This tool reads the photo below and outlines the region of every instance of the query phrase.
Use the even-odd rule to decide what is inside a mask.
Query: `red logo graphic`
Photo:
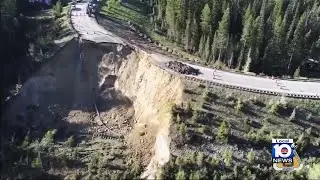
[[[282,154],[287,154],[288,153],[288,149],[286,148],[282,148],[281,151]]]

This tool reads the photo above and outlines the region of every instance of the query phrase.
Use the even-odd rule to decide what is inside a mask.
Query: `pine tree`
[[[251,44],[252,32],[253,21],[253,17],[251,11],[251,7],[249,6],[246,11],[243,22],[244,26],[243,27],[241,39],[242,47],[240,56],[238,60],[239,60],[239,62],[238,66],[240,65],[241,67],[242,62],[248,48]]]
[[[287,44],[289,44],[295,29],[297,23],[299,19],[299,14],[300,4],[297,0],[298,3],[295,9],[295,14],[291,24],[289,28],[288,34],[287,34],[286,38]]]
[[[208,35],[208,38],[207,38],[204,50],[204,58],[208,63],[210,56],[211,49],[210,46],[211,48],[210,43],[211,39]]]
[[[176,175],[175,174],[175,179],[178,180],[182,180],[186,179],[186,176],[184,170],[180,169]]]
[[[291,44],[293,55],[292,61],[291,64],[291,70],[290,70],[293,74],[293,70],[297,68],[300,65],[303,58],[304,53],[303,51],[305,30],[304,27],[306,19],[306,14],[304,13],[300,18],[300,19],[294,32],[293,39]]]
[[[229,129],[229,127],[227,121],[223,121],[220,126],[218,130],[217,139],[217,140],[221,142],[225,142],[228,141]]]
[[[251,46],[248,52],[246,62],[244,68],[243,66],[243,71],[246,72],[250,72],[251,65],[252,61],[251,54]]]
[[[265,50],[265,46],[264,42],[265,42],[264,38],[265,34],[265,31],[266,9],[267,0],[263,0],[260,11],[260,14],[257,19],[259,18],[260,20],[259,24],[259,28],[257,32],[257,36],[256,39],[258,51],[257,52],[257,56],[259,60],[263,55]],[[256,63],[259,64],[259,63],[260,62]],[[260,71],[259,69],[258,71]]]
[[[219,23],[219,27],[217,31],[217,36],[214,40],[216,44],[217,49],[219,50],[218,61],[220,61],[224,54],[227,46],[229,34],[230,18],[230,8],[228,7],[225,11],[221,21]]]
[[[211,47],[211,52],[212,54],[210,58],[210,62],[213,63],[216,61],[216,56],[217,48],[216,41],[215,41],[217,38],[217,32],[215,32],[213,40]]]
[[[278,16],[275,21],[273,29],[273,36],[274,42],[275,40],[278,44],[279,43],[283,34],[281,33],[282,27],[282,20],[281,16]]]
[[[241,48],[240,55],[239,53],[238,61],[236,69],[239,70],[243,69],[242,68],[244,56],[245,52],[244,53],[244,48]]]
[[[203,34],[200,39],[199,46],[199,51],[198,52],[199,56],[203,57],[204,52],[203,54],[205,47],[205,37]]]
[[[250,164],[253,164],[254,163],[255,155],[252,149],[251,149],[248,154],[247,157]]]
[[[172,40],[174,40],[176,34],[175,30],[176,30],[175,26],[176,24],[176,20],[175,9],[176,5],[175,0],[167,0],[165,15],[166,22],[168,26],[167,33],[168,38]]]
[[[186,26],[187,10],[186,12],[187,5],[186,0],[175,0],[175,10],[176,20],[175,25],[176,37],[176,42],[178,42],[180,44],[183,37],[183,30],[184,30]]]
[[[272,14],[274,22],[276,22],[276,19],[280,17],[282,17],[282,16],[283,0],[275,0],[275,6],[274,4],[273,14]]]
[[[201,26],[203,34],[208,35],[210,33],[211,29],[211,22],[212,20],[211,11],[208,4],[206,4],[203,9],[202,11],[201,18]]]
[[[250,6],[249,6],[246,11],[243,22],[243,29],[242,33],[243,31],[241,38],[242,44],[245,44],[245,42],[249,42],[251,41],[250,37],[251,33],[250,33],[252,29],[252,25],[253,17],[252,15]]]
[[[161,180],[165,179],[165,172],[163,168],[158,168],[156,172],[156,175],[155,179],[157,180]]]
[[[214,0],[212,3],[212,12],[211,10],[212,14],[212,36],[214,36],[214,34],[218,27],[218,23],[220,19],[221,15],[221,7],[220,0]]]
[[[199,31],[197,21],[195,17],[195,15],[193,15],[191,27],[191,42],[192,52],[195,53],[196,51],[197,49],[198,51],[199,37]]]
[[[192,19],[193,19],[190,13],[189,13],[188,17],[187,24],[185,32],[185,39],[184,48],[186,51],[190,51],[192,49],[191,45],[192,31],[191,29],[192,25]]]

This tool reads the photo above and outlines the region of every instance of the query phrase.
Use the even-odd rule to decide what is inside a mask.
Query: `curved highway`
[[[86,13],[86,3],[82,2],[83,3],[77,3],[76,5],[72,5],[71,14],[71,22],[75,30],[81,37],[83,39],[96,42],[97,43],[112,43],[123,44],[123,42],[121,39],[110,32],[106,30],[97,23],[95,18],[91,17],[89,17]]]
[[[213,69],[195,65],[192,65],[184,62],[182,62],[200,70],[200,75],[196,76],[191,75],[188,77],[194,78],[208,82],[208,81],[213,83],[229,85],[229,87],[239,87],[244,89],[248,89],[259,92],[271,92],[279,94],[290,94],[296,97],[309,97],[315,99],[320,99],[320,83],[314,82],[301,82],[297,81],[277,80],[270,79],[239,74],[216,70]],[[71,22],[75,30],[79,33],[81,38],[99,43],[109,43],[124,44],[126,41],[106,30],[98,24],[94,17],[89,17],[86,13],[86,3],[78,3],[71,9]],[[168,71],[173,72],[164,66],[165,62],[171,61],[176,59],[156,53],[152,53],[151,56],[159,66]]]

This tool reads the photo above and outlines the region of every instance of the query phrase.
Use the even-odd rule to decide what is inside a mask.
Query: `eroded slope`
[[[129,178],[141,176],[142,167],[147,167],[146,176],[152,177],[158,165],[162,165],[169,161],[170,156],[168,131],[171,117],[171,103],[178,103],[183,90],[183,86],[179,78],[174,77],[154,65],[151,58],[144,52],[127,47],[113,44],[103,44],[99,45],[86,41],[79,45],[77,40],[75,39],[59,53],[56,57],[25,83],[20,93],[7,109],[6,118],[10,122],[8,126],[12,128],[13,132],[20,130],[18,137],[22,140],[29,128],[30,144],[33,154],[30,158],[39,158],[37,154],[40,153],[40,157],[43,161],[42,171],[58,177],[73,176],[91,178],[109,178],[117,176],[119,178]],[[51,129],[57,129],[55,139],[54,148],[48,153],[46,149],[40,152],[34,148],[36,143],[43,143],[35,140]],[[68,166],[60,164],[53,165],[46,162],[53,158],[67,158]],[[77,145],[70,149],[64,146],[62,141],[70,141],[71,135]],[[72,153],[69,155],[60,157],[61,153]],[[77,173],[73,173],[75,169],[79,169]],[[44,175],[40,173],[36,177]],[[28,160],[27,164],[32,165]]]

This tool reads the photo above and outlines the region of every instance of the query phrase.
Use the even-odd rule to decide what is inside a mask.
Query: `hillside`
[[[88,41],[82,44],[83,63],[74,60],[74,51],[78,46],[76,38],[67,44],[55,58],[44,66],[30,79],[24,84],[18,96],[10,102],[2,121],[6,123],[7,134],[3,134],[1,164],[2,162],[2,178],[36,178],[51,177],[57,179],[129,179],[143,177],[162,179],[197,179],[212,178],[219,179],[254,178],[263,179],[296,178],[305,179],[315,171],[308,168],[293,174],[273,171],[270,166],[271,138],[278,137],[297,139],[299,154],[306,166],[319,163],[319,136],[320,106],[319,101],[288,99],[244,92],[216,87],[210,89],[197,83],[181,79],[172,75],[156,66],[149,55],[145,52],[127,47],[107,44],[98,45]]]
[[[295,173],[288,173],[278,172],[272,169],[271,164],[271,138],[293,138],[298,145],[298,152],[306,166],[315,162],[319,163],[319,127],[320,114],[319,110],[320,102],[316,101],[287,99],[283,97],[275,97],[224,89],[219,87],[209,88],[199,84],[187,82],[184,91],[185,104],[174,107],[173,112],[175,118],[171,130],[172,143],[170,148],[173,156],[167,166],[158,171],[160,177],[183,179],[185,178],[194,179],[304,179],[308,178],[308,173],[306,168],[302,171]],[[311,116],[314,120],[309,120]]]
[[[310,12],[303,29],[312,28],[310,35],[318,32],[313,26],[309,26],[312,18],[319,18],[311,12],[318,7],[317,1],[296,1],[293,5],[290,0],[281,2],[277,0],[252,1],[238,1],[239,5],[227,0],[208,1],[178,0],[140,1],[128,0],[123,2],[111,0],[100,2],[108,6],[102,6],[101,13],[97,20],[85,14],[86,4],[80,2],[73,9],[70,21],[78,35],[72,36],[67,17],[68,6],[63,8],[59,2],[51,9],[32,16],[22,15],[22,19],[27,19],[26,25],[39,25],[41,31],[28,30],[24,37],[31,35],[35,39],[23,41],[23,46],[9,40],[19,38],[21,27],[10,21],[0,21],[12,29],[12,37],[6,26],[1,26],[1,36],[6,38],[0,43],[2,51],[8,51],[5,55],[5,75],[2,79],[11,78],[7,85],[18,83],[13,93],[12,98],[8,98],[2,108],[1,121],[0,161],[1,165],[0,179],[62,179],[66,180],[119,179],[177,179],[213,179],[217,180],[236,179],[299,179],[303,180],[320,179],[320,101],[308,99],[302,96],[294,98],[285,97],[288,89],[276,93],[280,85],[273,79],[265,79],[237,74],[228,78],[234,81],[241,81],[257,88],[256,80],[271,90],[273,95],[261,94],[267,91],[243,91],[224,85],[228,83],[218,72],[231,73],[214,69],[213,81],[201,81],[201,75],[206,74],[211,78],[212,69],[201,67],[210,70],[204,73],[179,62],[167,62],[173,59],[183,62],[187,55],[189,62],[202,56],[194,47],[196,31],[191,32],[191,37],[176,29],[170,29],[170,23],[176,28],[182,2],[195,3],[187,6],[192,16],[206,8],[206,3],[210,4],[209,9],[216,3],[221,3],[221,18],[218,24],[223,24],[230,19],[224,16],[236,17],[230,7],[249,9],[247,14],[254,24],[258,21],[252,19],[262,11],[266,18],[272,12],[281,12],[291,5],[296,9]],[[272,150],[271,142],[272,138],[292,138],[297,146],[297,152],[304,166],[302,170],[293,172],[275,171],[272,166],[271,156]],[[220,46],[218,59],[206,60],[202,57],[200,63],[207,66],[217,66],[226,69],[226,54],[236,51],[252,51],[253,46],[239,44],[230,49],[231,35],[226,47]],[[0,0],[1,3],[6,2],[6,9],[1,6],[1,15],[11,12],[10,16],[1,16],[1,20],[16,20],[19,11],[12,13],[15,8],[11,0]],[[216,31],[218,35],[212,39],[213,50],[224,39],[223,35],[237,33],[229,31],[235,28],[230,21],[231,27],[223,30],[220,25]],[[249,54],[245,59],[245,70],[267,71],[256,67],[256,61],[264,62],[264,55],[259,61]],[[297,82],[307,88],[296,92],[318,93],[317,83]],[[166,7],[164,12],[175,12],[168,17],[163,17],[152,22],[151,18],[159,15],[164,10],[159,6]],[[302,66],[296,70],[289,66],[283,74],[293,69],[297,77],[306,72]],[[194,17],[199,31],[207,18]],[[186,76],[177,72],[186,73],[192,71],[200,76]],[[158,20],[163,20],[163,27],[154,30]],[[20,52],[16,54],[8,48],[17,48]],[[254,8],[267,6],[265,12]],[[157,7],[152,16],[145,16],[151,13],[152,8]],[[184,44],[183,39],[189,39],[191,44]],[[197,40],[204,39],[202,31]],[[294,44],[295,52],[299,52],[299,47]],[[314,53],[310,50],[308,56],[313,57]],[[275,89],[268,87],[267,80]],[[272,66],[272,62],[267,61],[267,66]],[[25,50],[31,43],[33,48]],[[305,48],[307,44],[298,44]],[[296,28],[291,36],[296,35]],[[23,80],[16,82],[23,75]],[[299,38],[304,41],[309,38]],[[248,29],[255,30],[254,26]],[[196,68],[200,66],[190,65]]]

